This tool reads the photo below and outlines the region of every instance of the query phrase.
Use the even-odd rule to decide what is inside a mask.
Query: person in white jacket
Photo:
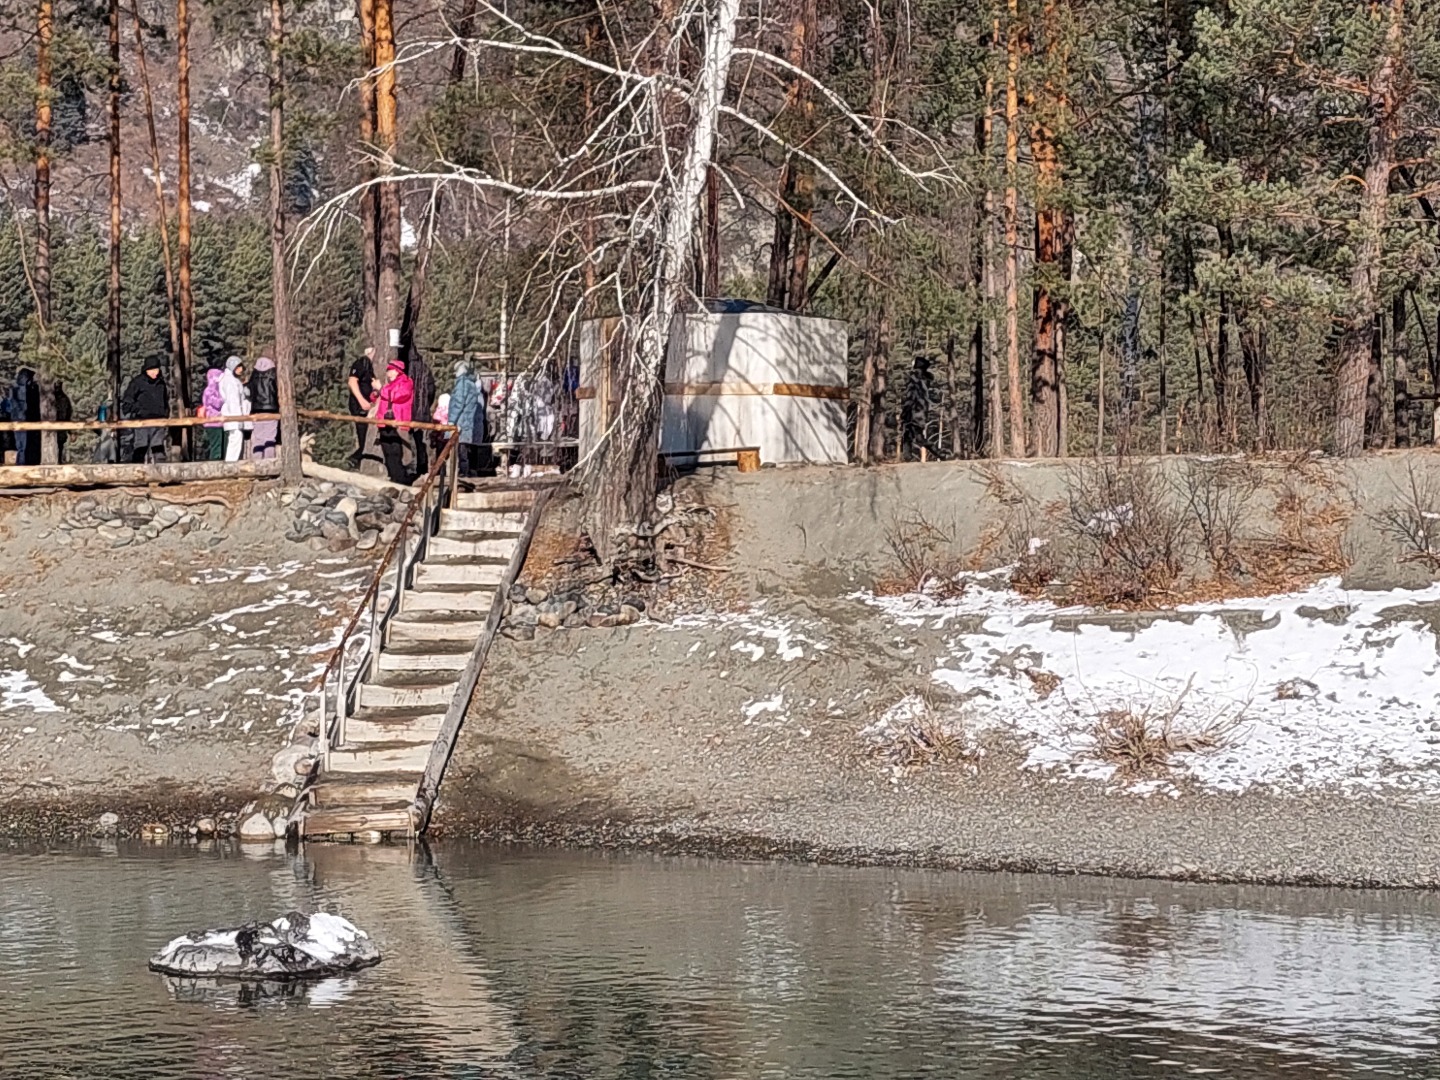
[[[225,371],[220,380],[219,387],[222,400],[222,416],[242,416],[249,414],[249,401],[247,389],[242,381],[244,370],[244,362],[239,356],[232,356],[227,359]],[[239,462],[243,448],[245,425],[239,421],[230,421],[223,424],[226,434],[225,457],[226,462]]]

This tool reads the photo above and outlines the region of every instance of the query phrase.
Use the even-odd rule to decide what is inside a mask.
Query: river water
[[[0,850],[0,1078],[575,1078],[579,1080],[922,1077],[1065,1080],[1205,1074],[1227,1077],[1440,1077],[1440,897],[1422,894],[1194,886],[1098,879],[871,870],[442,846],[429,856],[391,847],[319,846],[299,856],[267,848],[116,845],[44,851]],[[191,929],[332,906],[370,931],[387,955],[380,965],[351,977],[289,988],[173,982],[146,970],[145,959],[169,938]]]

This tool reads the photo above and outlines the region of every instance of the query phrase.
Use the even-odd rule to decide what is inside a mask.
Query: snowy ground
[[[1025,768],[1050,775],[1103,781],[1140,794],[1181,792],[1168,778],[1125,778],[1095,754],[1095,718],[1113,710],[1171,716],[1178,732],[1197,732],[1218,726],[1228,732],[1218,751],[1177,754],[1167,776],[1211,791],[1240,792],[1259,787],[1290,794],[1320,789],[1440,798],[1440,585],[1417,591],[1360,592],[1343,589],[1338,579],[1326,579],[1301,592],[1134,614],[1068,609],[1017,595],[1000,574],[974,578],[962,598],[944,602],[917,595],[898,597],[855,596],[898,628],[941,632],[944,645],[931,675],[947,718],[971,735],[1008,734],[1026,751]],[[920,702],[910,695],[891,706],[897,720],[915,712]]]

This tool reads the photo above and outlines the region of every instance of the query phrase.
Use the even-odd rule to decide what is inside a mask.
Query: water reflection
[[[1440,898],[1417,894],[1192,887],[1086,879],[914,873],[446,848],[436,856],[390,847],[317,847],[298,855],[214,844],[207,849],[150,846],[0,854],[0,1077],[463,1077],[584,1078],[957,1077],[1053,1080],[1211,1073],[1243,1077],[1431,1076],[1440,1023]],[[163,978],[145,971],[145,958],[177,932],[271,916],[293,908],[338,910],[373,934],[387,957],[376,969],[312,983],[239,984]]]

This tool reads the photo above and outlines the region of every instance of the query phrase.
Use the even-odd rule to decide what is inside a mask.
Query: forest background
[[[784,143],[731,116],[722,124],[692,250],[693,295],[746,298],[849,325],[852,456],[857,460],[1320,449],[1342,453],[1434,441],[1440,362],[1436,132],[1440,122],[1440,14],[1408,0],[1011,0],[778,0],[743,4],[727,91]],[[600,62],[675,23],[671,0],[253,0],[5,0],[0,23],[0,381],[25,364],[63,381],[79,416],[92,415],[120,382],[156,357],[188,383],[191,405],[206,368],[276,346],[275,250],[283,250],[298,403],[337,407],[350,361],[389,324],[430,358],[481,353],[490,367],[562,366],[574,353],[577,317],[612,314],[622,292],[606,292],[612,236],[626,229],[625,197],[612,192],[566,208],[534,197],[565,145],[595,128],[614,105],[614,85],[513,45],[539,39]],[[922,156],[945,166],[919,180],[899,162]],[[757,64],[746,48],[783,60]]]

